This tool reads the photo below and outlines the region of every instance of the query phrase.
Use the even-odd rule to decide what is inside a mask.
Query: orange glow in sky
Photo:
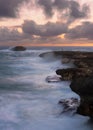
[[[53,9],[54,14],[54,15],[50,17],[46,17],[46,16],[42,7],[41,7],[35,3],[35,0],[30,0],[33,2],[30,4],[22,4],[20,7],[19,16],[15,18],[11,18],[5,17],[7,18],[1,18],[0,23],[0,27],[6,27],[11,30],[15,29],[18,31],[19,35],[17,34],[17,35],[15,34],[14,37],[19,36],[22,34],[24,39],[18,38],[22,40],[16,41],[15,39],[13,42],[13,38],[10,39],[9,38],[11,37],[9,33],[7,32],[8,34],[1,29],[0,35],[2,36],[3,35],[7,35],[9,34],[9,37],[8,39],[8,36],[5,38],[10,40],[7,42],[7,40],[3,43],[4,40],[1,40],[0,45],[16,45],[19,43],[23,45],[30,46],[93,46],[92,40],[93,39],[89,37],[91,36],[85,37],[80,37],[77,42],[78,35],[75,40],[75,37],[74,39],[71,32],[71,35],[70,35],[72,39],[64,39],[70,37],[65,37],[65,34],[69,32],[70,29],[74,28],[79,25],[83,26],[82,25],[83,22],[91,22],[93,25],[93,8],[92,10],[93,4],[93,0],[76,0],[74,1],[79,2],[80,6],[82,12],[82,9],[83,11],[82,4],[86,3],[90,7],[91,11],[90,12],[89,17],[86,18],[74,19],[69,18],[68,12],[66,16],[63,14],[64,15],[63,17],[61,16],[62,10],[58,11],[57,7],[56,9]],[[68,24],[68,30],[62,32],[62,30],[60,34],[59,36],[57,32],[57,35],[55,35],[55,31],[53,36],[51,33],[53,33],[53,26],[51,26],[53,23],[57,23]],[[36,27],[32,27],[31,34],[28,33],[31,31],[24,32],[22,26],[25,20],[34,21]],[[42,30],[42,26],[45,25],[47,25],[48,22],[51,22],[50,29],[49,27],[43,28]],[[51,35],[44,34],[46,35],[40,34],[44,28],[46,33],[48,32]],[[82,36],[82,30],[77,31],[81,33]],[[86,37],[86,42],[85,40],[80,40],[84,38],[85,39]],[[34,40],[30,38],[30,36],[34,38]],[[79,34],[76,31],[77,35]],[[72,20],[71,22],[70,24],[70,20]],[[85,36],[88,34],[86,33],[87,34],[83,36]],[[32,30],[35,29],[35,31]],[[91,32],[90,29],[89,31]],[[45,38],[45,42],[44,40]],[[47,42],[46,40],[47,38]],[[54,11],[55,10],[55,13]],[[69,21],[66,21],[67,20]],[[91,27],[90,28],[91,30]],[[87,32],[87,29],[86,30]],[[50,37],[47,37],[48,36]]]

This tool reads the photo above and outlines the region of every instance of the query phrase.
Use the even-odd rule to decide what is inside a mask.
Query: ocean
[[[70,129],[77,130],[91,130],[93,129],[93,125],[90,120],[89,117],[86,117],[76,114],[72,116],[71,114],[61,114],[61,110],[62,108],[58,105],[58,101],[63,98],[67,98],[74,97],[80,98],[73,92],[72,92],[69,86],[70,85],[70,81],[58,82],[52,82],[50,83],[46,82],[46,77],[56,75],[55,71],[60,68],[64,68],[69,66],[62,65],[62,59],[59,57],[55,57],[51,54],[44,57],[40,57],[39,55],[45,52],[50,52],[56,50],[60,51],[64,50],[83,51],[93,51],[93,47],[61,47],[37,47],[27,48],[27,50],[22,52],[16,52],[11,50],[11,48],[6,48],[2,47],[0,51],[0,130],[72,130]]]

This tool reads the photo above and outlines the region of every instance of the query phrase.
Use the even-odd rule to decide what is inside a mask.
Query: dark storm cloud
[[[75,27],[69,30],[67,34],[65,36],[66,38],[71,39],[78,39],[85,38],[83,39],[93,40],[93,23],[89,22],[84,22],[83,24]]]
[[[67,8],[69,8],[69,3],[71,3],[67,0],[54,0],[53,5],[55,7],[59,10],[63,10]]]
[[[64,41],[68,40],[68,42],[71,41],[73,42],[73,40],[78,40],[82,39],[89,40],[93,40],[93,23],[91,22],[83,22],[82,24],[75,27],[71,29],[68,28],[67,25],[65,25],[61,23],[57,24],[59,23],[52,23],[48,22],[47,24],[41,25],[36,24],[34,21],[24,21],[23,25],[22,26],[23,32],[19,32],[16,27],[14,30],[14,28],[10,29],[6,27],[0,27],[0,43],[7,43],[11,42],[16,43],[24,43],[22,42],[26,41],[26,43],[39,44],[40,43],[62,43]],[[65,34],[65,39],[61,39],[60,37],[57,37],[62,34]],[[21,29],[21,26],[20,27]]]
[[[23,25],[18,27],[13,28],[12,29],[7,27],[0,27],[0,42],[4,43],[11,42],[20,42],[25,41],[25,40],[30,42],[31,43],[37,42],[40,43],[48,43],[54,41],[52,42],[57,42],[58,38],[59,40],[58,35],[60,35],[66,33],[68,29],[68,25],[61,23],[55,23],[49,22],[43,25],[39,25],[37,24],[33,21],[24,21]],[[19,32],[17,28],[19,28],[19,27],[22,28],[23,32]]]
[[[16,13],[17,15],[19,5],[20,5],[24,2],[29,0],[0,0],[0,17],[16,17]]]
[[[55,23],[49,22],[43,25],[39,25],[37,24],[33,21],[25,21],[23,25],[22,26],[23,32],[31,35],[34,35],[42,37],[52,37],[57,36],[61,34],[66,33],[68,28],[68,25],[61,23],[57,23],[59,22]]]
[[[53,4],[51,0],[38,0],[38,4],[42,6],[46,15],[46,16],[51,17],[53,15],[52,4]]]
[[[70,16],[76,19],[79,18],[83,18],[87,17],[89,12],[89,8],[88,5],[85,4],[81,6],[83,7],[81,8],[79,3],[75,1],[70,1],[70,6],[69,4],[70,8],[69,6],[70,12]]]
[[[6,27],[4,28],[0,28],[0,45],[4,45],[5,43],[5,45],[9,44],[13,45],[22,43],[35,45],[36,44],[42,44],[43,45],[45,43],[49,44],[47,43],[53,43],[54,44],[60,41],[61,39],[58,37],[57,36],[53,37],[36,37],[32,36],[28,33],[23,33],[25,32],[21,33],[16,30],[17,29],[12,29],[12,30]]]
[[[16,30],[18,29],[12,29],[12,30],[6,27],[0,27],[0,42],[4,42],[17,41],[15,42],[22,40],[26,38],[30,38],[31,36],[23,34],[24,33],[20,33]]]
[[[77,1],[69,0],[38,0],[38,4],[42,7],[43,7],[45,14],[50,17],[53,16],[54,12],[53,14],[54,10],[56,10],[61,14],[65,12],[65,15],[71,17],[75,19],[80,18],[84,18],[88,16],[89,12],[89,6],[85,4],[84,4],[81,6]]]

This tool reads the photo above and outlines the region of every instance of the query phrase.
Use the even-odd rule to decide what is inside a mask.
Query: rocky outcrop
[[[93,75],[93,68],[68,68],[66,69],[59,69],[56,71],[57,75],[60,75],[61,76],[61,80],[71,80],[77,78],[81,76],[84,77]]]
[[[73,114],[75,114],[77,112],[77,108],[78,108],[80,101],[79,103],[79,99],[75,98],[71,97],[73,98],[61,99],[59,102],[59,103],[63,108],[62,112],[61,113],[61,114],[65,113],[70,112]]]
[[[57,75],[53,76],[48,76],[46,79],[47,82],[57,82],[61,81],[61,77],[59,76],[55,76]]]
[[[68,100],[67,99],[59,101],[59,104],[61,104],[63,108],[63,112],[65,112],[74,109],[75,106],[75,108],[77,113],[85,116],[89,116],[89,117],[93,118],[93,52],[89,52],[71,51],[53,51],[55,52],[51,52],[47,53],[50,55],[52,54],[56,57],[60,56],[61,58],[62,56],[62,62],[63,64],[67,64],[71,63],[73,64],[72,68],[60,69],[56,70],[56,74],[61,76],[60,80],[71,80],[71,83],[70,88],[76,93],[80,96],[80,103],[79,106],[76,99],[76,105],[73,98]],[[48,79],[50,83],[51,80],[55,81],[55,78],[53,78],[51,79],[50,76]],[[39,56],[43,57],[48,54],[46,53],[42,54]],[[72,103],[72,107],[71,105]]]
[[[11,49],[14,51],[25,51],[27,49],[25,47],[21,46],[17,46]]]
[[[43,57],[48,54],[53,54],[55,56],[60,56],[64,58],[71,59],[93,59],[93,52],[88,52],[74,51],[54,51],[52,52],[46,52],[39,55],[41,57]]]
[[[90,76],[86,77],[81,77],[73,80],[71,83],[70,87],[72,90],[73,91],[76,93],[80,96],[80,105],[77,110],[77,113],[82,115],[92,117],[93,119],[93,76],[90,77]]]
[[[59,69],[55,72],[59,75],[61,75],[61,79],[64,80],[71,80],[71,83],[70,88],[76,93],[80,96],[80,104],[77,109],[77,113],[85,116],[89,116],[89,117],[93,118],[93,52],[63,52],[62,56],[66,59],[65,62],[66,63],[67,63],[72,60],[74,65],[75,65],[75,68]],[[65,105],[62,102],[63,106]]]
[[[68,68],[66,69],[58,69],[56,72],[56,74],[61,76],[61,80],[72,80],[74,75],[76,74],[77,70],[76,68]]]
[[[74,65],[79,68],[90,68],[91,67],[92,69],[93,65],[93,59],[92,59],[88,57],[88,58],[81,59],[83,58],[79,59],[75,59],[74,61]]]

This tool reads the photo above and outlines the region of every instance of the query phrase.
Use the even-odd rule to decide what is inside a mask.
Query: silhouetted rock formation
[[[77,110],[77,113],[81,114],[81,115],[93,117],[93,76],[89,77],[90,76],[86,77],[82,77],[74,79],[71,83],[70,87],[72,90],[73,91],[79,95],[80,97],[80,105]]]
[[[11,49],[14,51],[25,51],[27,49],[25,47],[21,46],[17,46]]]

